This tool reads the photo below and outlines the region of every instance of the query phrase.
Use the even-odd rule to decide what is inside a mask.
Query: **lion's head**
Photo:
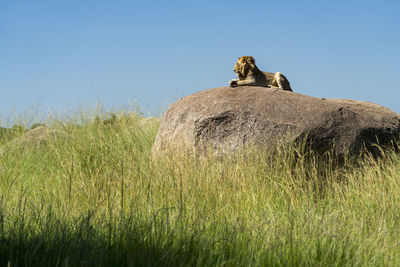
[[[255,61],[253,57],[251,56],[241,56],[243,57],[239,57],[234,68],[234,71],[237,75],[239,79],[245,79],[247,76],[249,71],[255,68]]]

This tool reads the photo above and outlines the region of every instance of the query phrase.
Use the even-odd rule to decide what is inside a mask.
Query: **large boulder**
[[[332,149],[339,155],[347,154],[358,155],[364,147],[374,153],[378,152],[377,144],[383,146],[391,144],[400,134],[400,115],[379,105],[362,101],[335,99],[316,98],[293,92],[264,87],[240,86],[235,88],[227,87],[220,87],[199,92],[183,98],[172,104],[166,113],[161,123],[153,148],[153,153],[158,154],[174,148],[183,147],[199,151],[210,148],[218,153],[232,152],[246,145],[256,145],[270,150],[280,144],[304,141],[320,154]]]

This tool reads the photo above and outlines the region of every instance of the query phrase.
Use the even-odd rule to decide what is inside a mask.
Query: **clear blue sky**
[[[400,1],[233,1],[73,1],[39,1],[0,0],[0,116],[5,116],[14,110],[19,113],[34,107],[42,112],[55,111],[64,112],[82,105],[91,105],[99,101],[110,107],[117,109],[137,100],[144,110],[151,113],[162,111],[175,100],[200,90],[223,86],[234,77],[233,67],[238,56],[253,55],[260,69],[271,72],[280,71],[288,77],[295,91],[316,97],[347,98],[375,102],[400,113]]]

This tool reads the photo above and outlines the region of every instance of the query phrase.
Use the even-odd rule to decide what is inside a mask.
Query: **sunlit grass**
[[[400,265],[400,157],[388,151],[379,161],[367,158],[355,165],[347,163],[342,168],[334,168],[329,164],[322,165],[308,155],[295,157],[293,151],[282,151],[273,155],[260,151],[248,150],[233,158],[208,156],[201,159],[181,153],[155,160],[151,158],[151,149],[159,124],[157,120],[143,120],[137,112],[126,111],[112,115],[102,111],[98,114],[80,113],[75,118],[53,119],[47,123],[52,130],[45,142],[23,142],[23,132],[1,141],[0,167],[0,264],[15,266],[202,266],[289,266]]]

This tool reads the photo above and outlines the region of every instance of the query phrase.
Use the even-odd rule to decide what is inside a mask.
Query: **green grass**
[[[354,164],[348,163],[342,168],[322,167],[307,156],[294,157],[291,151],[278,153],[273,156],[257,151],[244,152],[233,159],[209,157],[198,159],[179,153],[161,160],[152,160],[150,156],[152,144],[159,126],[157,122],[144,123],[135,112],[122,112],[115,117],[104,114],[97,117],[83,114],[74,119],[62,119],[46,122],[56,132],[44,142],[24,143],[18,134],[13,135],[14,140],[0,140],[0,258],[0,265],[23,266],[377,266],[400,265],[400,156],[388,151],[379,161],[367,158]]]

